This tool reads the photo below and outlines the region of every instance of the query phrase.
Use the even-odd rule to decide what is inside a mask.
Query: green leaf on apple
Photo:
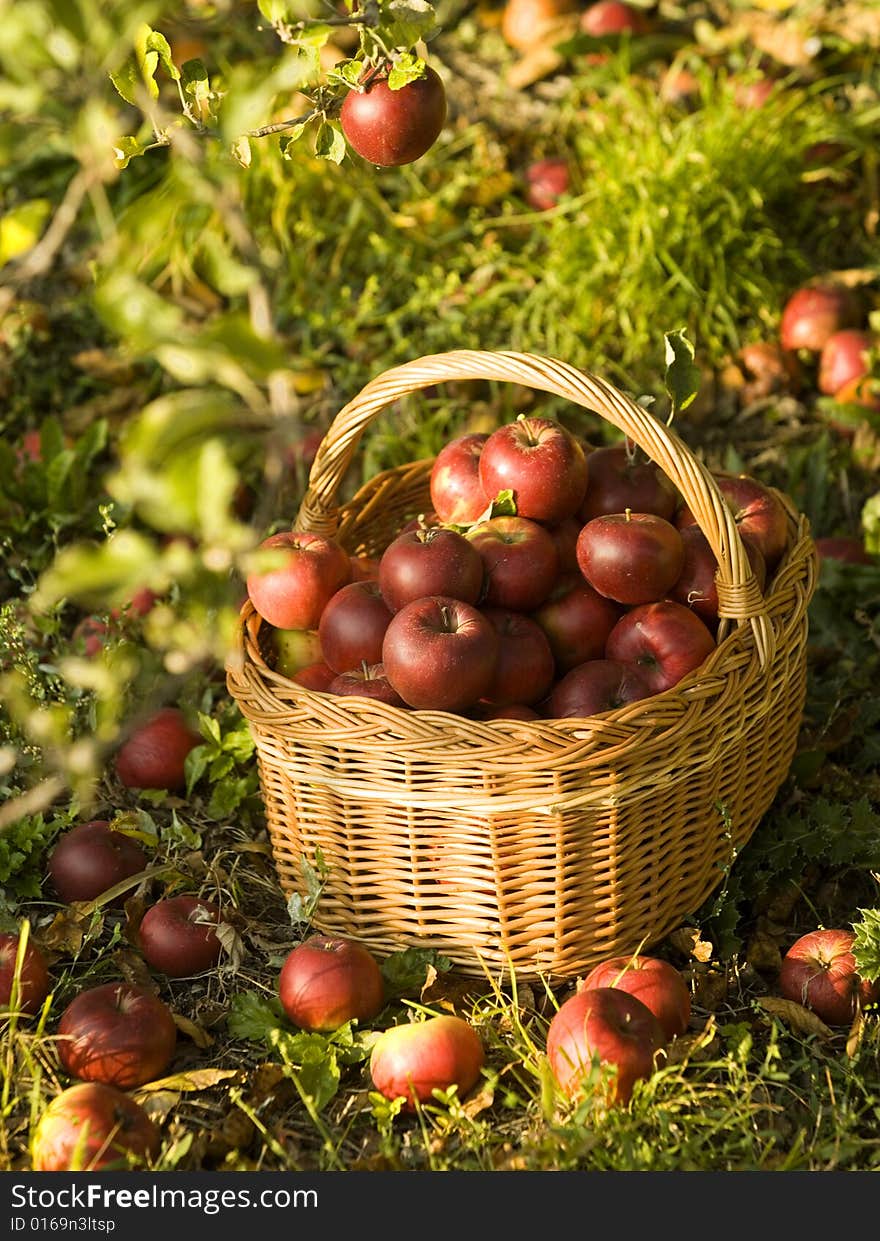
[[[387,83],[390,90],[396,91],[424,76],[426,67],[424,60],[408,52],[398,59],[389,73]]]
[[[347,145],[341,127],[337,121],[327,120],[320,123],[315,139],[315,154],[319,157],[327,159],[336,164],[340,164],[345,156]]]
[[[671,402],[670,422],[676,413],[683,411],[692,403],[699,389],[701,377],[699,368],[694,365],[695,350],[693,344],[687,340],[685,329],[664,333],[666,369],[664,377],[665,386]]]

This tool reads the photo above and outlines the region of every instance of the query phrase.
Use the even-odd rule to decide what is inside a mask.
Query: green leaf
[[[424,76],[426,67],[424,60],[411,54],[406,54],[397,60],[388,76],[387,83],[390,90],[395,91],[400,89],[414,81],[418,80]]]
[[[181,80],[184,92],[188,96],[199,103],[207,99],[210,93],[209,79],[207,71],[201,59],[190,59],[181,66]]]
[[[133,106],[138,106],[139,102],[138,96],[144,85],[143,78],[136,58],[131,56],[118,71],[110,73],[110,80],[121,97],[129,104]]]
[[[89,607],[121,603],[144,582],[155,562],[156,552],[151,540],[132,530],[120,530],[102,545],[73,544],[61,549],[53,562],[39,580],[30,603],[36,612],[44,611],[65,599],[76,600]]]
[[[434,949],[407,948],[387,955],[380,964],[388,995],[392,998],[410,994],[418,994],[428,978],[429,967],[433,967],[439,973],[445,973],[453,967],[453,962]]]
[[[289,9],[288,0],[258,0],[258,8],[261,14],[271,23],[281,22],[286,21],[289,17]]]
[[[666,367],[664,382],[671,401],[670,421],[674,414],[687,408],[695,398],[699,389],[701,378],[699,368],[694,365],[694,345],[686,339],[685,328],[677,331],[664,334]]]
[[[381,0],[380,9],[382,23],[385,28],[385,38],[389,47],[410,49],[420,40],[424,40],[434,31],[437,21],[435,9],[427,0]]]
[[[45,224],[51,213],[51,202],[47,199],[28,199],[0,217],[0,267],[32,249],[39,239]]]
[[[153,30],[148,36],[146,42],[146,51],[155,52],[166,71],[173,80],[178,81],[181,75],[172,58],[171,49],[167,39],[160,32]]]
[[[344,159],[347,149],[347,145],[339,121],[323,121],[319,126],[315,140],[315,155],[327,159],[338,165]]]
[[[290,160],[294,157],[291,149],[307,129],[309,122],[302,122],[292,127],[280,140],[280,148],[283,159]]]
[[[120,169],[126,168],[131,160],[143,154],[152,143],[152,137],[148,143],[142,142],[134,136],[127,135],[118,138],[113,150],[116,164]]]
[[[285,1018],[279,1001],[264,996],[254,991],[248,991],[233,996],[227,1017],[227,1027],[231,1037],[253,1042],[264,1042],[271,1043],[272,1033],[281,1026]]]

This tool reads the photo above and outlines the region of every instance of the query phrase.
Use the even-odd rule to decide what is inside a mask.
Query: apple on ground
[[[370,1075],[375,1089],[388,1099],[404,1098],[403,1111],[414,1113],[421,1104],[433,1102],[435,1090],[447,1092],[455,1085],[458,1099],[463,1099],[478,1081],[485,1059],[485,1051],[479,1034],[469,1022],[455,1015],[440,1015],[391,1027],[383,1031],[373,1046],[370,1061]]]
[[[484,514],[490,502],[483,491],[479,474],[479,457],[489,433],[473,432],[456,437],[441,448],[434,460],[429,479],[429,493],[433,508],[441,522],[457,525],[470,525]]]
[[[660,1022],[643,1001],[619,987],[604,986],[576,992],[563,1003],[551,1020],[546,1039],[546,1051],[551,1070],[562,1092],[572,1100],[588,1090],[595,1090],[603,1101],[610,1105],[627,1105],[630,1101],[636,1081],[649,1078],[656,1069],[667,1042]],[[600,1072],[598,1079],[593,1075],[594,1068],[603,1066],[613,1067],[615,1073]]]
[[[318,626],[318,650],[309,662],[319,657],[338,674],[359,668],[363,663],[372,664],[380,662],[383,637],[393,613],[384,600],[379,580],[348,583],[333,595],[325,607]]]
[[[275,657],[274,666],[275,670],[285,676],[292,678],[297,671],[321,658],[321,648],[317,630],[279,629],[273,627],[271,631],[271,642]]]
[[[836,395],[844,385],[858,380],[870,373],[870,353],[878,347],[878,337],[870,331],[855,328],[838,330],[826,339],[819,355],[817,382],[818,390],[827,395]]]
[[[826,559],[840,560],[845,562],[868,565],[873,565],[877,563],[877,559],[868,553],[861,538],[847,535],[819,537],[815,541],[815,546],[820,562]]]
[[[21,1013],[33,1015],[39,1012],[50,989],[49,971],[43,952],[29,936],[24,947],[18,972],[15,1010]],[[0,932],[0,1010],[9,1009],[12,1004],[12,994],[16,979],[16,970],[19,958],[21,937],[17,932]]]
[[[623,615],[612,630],[606,643],[606,658],[636,664],[647,680],[653,693],[659,693],[675,685],[687,674],[700,666],[716,647],[715,639],[706,624],[689,608],[670,599],[632,607]]]
[[[759,399],[777,392],[788,391],[798,392],[803,382],[802,370],[796,353],[784,350],[777,340],[755,340],[744,345],[737,356],[746,379],[745,394],[749,400]]]
[[[545,602],[559,575],[558,551],[553,537],[545,527],[536,521],[518,515],[493,517],[473,525],[465,536],[479,554],[484,573],[482,603],[488,606],[530,613]]]
[[[587,456],[579,440],[559,422],[550,418],[521,416],[514,421],[504,424],[489,434],[480,454],[479,471],[483,492],[493,498],[506,489],[513,492],[517,516],[553,525],[577,514],[586,493],[588,478]]]
[[[859,1010],[880,999],[880,981],[861,977],[853,954],[854,932],[845,928],[818,928],[799,937],[784,955],[777,982],[778,989],[782,997],[800,1004],[814,1012],[822,1021],[831,1026],[848,1025]]]
[[[277,567],[250,573],[246,580],[247,593],[257,613],[268,623],[278,629],[317,630],[323,608],[333,594],[351,580],[351,566],[349,554],[336,540],[316,533],[294,530],[277,532],[260,542],[259,550],[272,552],[284,559]]]
[[[120,747],[115,758],[115,770],[120,782],[128,788],[182,791],[186,784],[185,760],[190,751],[202,742],[202,738],[188,723],[182,709],[172,706],[160,709],[133,730]]]
[[[151,1163],[159,1153],[161,1143],[160,1132],[141,1104],[120,1089],[100,1082],[89,1081],[75,1084],[56,1094],[40,1117],[31,1136],[31,1167],[35,1172],[70,1172],[125,1171]]]
[[[554,657],[557,674],[562,675],[584,661],[602,659],[608,635],[625,610],[623,606],[599,593],[578,572],[561,575],[544,603],[530,614],[547,635]]]
[[[619,955],[608,958],[597,964],[585,977],[581,989],[586,990],[602,987],[617,987],[640,999],[651,1011],[659,1021],[667,1042],[687,1031],[691,1013],[691,1001],[689,989],[681,972],[664,959],[636,953],[631,956]]]
[[[580,29],[595,38],[625,34],[636,35],[648,33],[651,24],[644,12],[623,0],[595,0],[583,10],[580,20]]]
[[[502,608],[482,607],[483,614],[492,624],[498,636],[498,654],[492,678],[482,698],[489,705],[506,706],[518,703],[531,705],[546,695],[554,679],[555,662],[547,635],[537,623],[522,613]]]
[[[577,0],[505,0],[501,18],[501,33],[506,43],[516,51],[527,53],[538,44],[550,40],[554,34],[560,32],[566,18],[578,8]]]
[[[568,191],[570,184],[570,173],[567,160],[560,157],[548,157],[532,162],[526,169],[526,200],[530,206],[539,211],[549,210],[556,206],[563,195]]]
[[[862,407],[873,412],[880,412],[880,378],[871,374],[866,374],[852,378],[845,383],[834,393],[834,401],[839,405],[845,405],[850,404]]]
[[[74,826],[58,839],[49,856],[47,870],[50,883],[61,900],[66,902],[94,900],[110,888],[144,870],[148,864],[148,857],[140,845],[123,831],[115,831],[108,820],[92,820]],[[112,903],[119,908],[124,902],[124,895],[119,895]]]
[[[326,692],[339,696],[357,696],[371,698],[397,707],[406,708],[407,705],[390,683],[384,670],[384,666],[381,661],[371,664],[364,663],[358,668],[353,668],[335,676],[327,687]]]
[[[403,532],[390,542],[380,558],[378,581],[381,596],[389,612],[394,613],[415,600],[433,595],[453,598],[475,605],[483,589],[484,566],[477,550],[463,533],[442,526]],[[333,666],[325,651],[324,658]]]
[[[593,518],[584,525],[578,538],[577,555],[580,571],[585,579],[598,593],[623,605],[646,604],[663,598],[680,576],[684,563],[684,550],[680,533],[671,522],[652,513],[627,512],[607,514]]]
[[[553,686],[544,711],[548,718],[587,718],[650,697],[654,692],[647,676],[636,664],[601,658],[586,661],[572,668]]]
[[[221,957],[222,943],[216,928],[222,924],[222,912],[217,904],[192,894],[185,893],[160,899],[146,910],[138,928],[137,940],[144,958],[152,968],[171,977],[186,977],[204,972],[214,967]]]
[[[830,281],[818,281],[798,288],[787,299],[782,309],[779,332],[783,349],[793,351],[803,350],[817,355],[830,336],[841,329],[859,327],[863,320],[864,308],[861,296],[848,286]]]
[[[81,618],[72,631],[71,639],[75,651],[82,652],[87,658],[93,658],[100,653],[110,632],[110,627],[107,621],[98,615],[88,615]]]
[[[343,134],[351,148],[370,163],[382,167],[399,166],[411,163],[422,157],[438,138],[446,120],[447,108],[446,92],[442,79],[431,66],[426,66],[424,75],[395,90],[388,85],[389,68],[367,74],[359,85],[349,90],[343,101],[339,118]]]
[[[383,640],[382,660],[388,680],[408,705],[417,709],[460,711],[473,707],[485,694],[492,680],[498,655],[498,636],[490,621],[474,606],[449,597],[430,596],[412,601],[393,616]]]
[[[288,1018],[301,1029],[322,1032],[334,1031],[349,1021],[369,1022],[380,1013],[385,1004],[385,986],[379,963],[371,951],[363,943],[338,935],[314,934],[295,947],[284,960],[278,980],[279,999]]]
[[[60,1017],[57,1030],[59,1059],[66,1073],[83,1080],[98,1081],[124,1089],[130,1089],[162,1076],[172,1061],[176,1045],[177,1028],[169,1007],[162,999],[145,988],[122,982],[111,982],[83,990],[69,1003]]]
[[[679,499],[677,489],[660,467],[631,442],[625,441],[593,449],[587,456],[589,480],[584,500],[579,511],[579,518],[582,525],[595,517],[626,512],[652,513],[671,521]]]

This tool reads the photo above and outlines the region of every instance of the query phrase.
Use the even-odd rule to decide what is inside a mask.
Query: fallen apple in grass
[[[126,1090],[164,1075],[173,1057],[176,1045],[176,1026],[170,1009],[166,1003],[147,989],[122,982],[97,985],[80,992],[68,1005],[60,1017],[57,1030],[59,1059],[66,1073],[83,1080],[97,1081]]]
[[[529,205],[539,211],[549,210],[556,206],[561,198],[570,187],[570,173],[567,160],[560,157],[548,157],[529,164],[525,175],[526,185],[525,196]]]
[[[819,355],[817,382],[818,390],[827,395],[836,395],[846,384],[858,381],[870,372],[870,353],[878,347],[878,337],[868,330],[854,329],[843,329],[832,334],[825,342]]]
[[[216,904],[192,894],[185,893],[160,899],[145,912],[138,928],[137,939],[144,958],[152,968],[171,977],[186,977],[205,972],[217,964],[222,952],[222,944],[216,929],[222,920],[222,912]]]
[[[17,981],[15,1010],[32,1016],[39,1011],[50,989],[50,979],[45,957],[35,942],[29,936],[24,947]],[[12,1004],[20,946],[20,934],[4,931],[0,936],[0,1010],[9,1009]]]
[[[651,1011],[659,1021],[667,1041],[684,1034],[688,1028],[691,1012],[691,998],[686,982],[681,972],[664,959],[640,954],[619,955],[608,958],[596,965],[585,977],[581,989],[588,990],[598,987],[617,987],[640,999]]]
[[[434,1101],[434,1091],[448,1091],[455,1085],[459,1099],[464,1098],[477,1082],[485,1060],[484,1048],[479,1035],[473,1026],[462,1018],[454,1015],[441,1015],[388,1028],[382,1032],[373,1046],[370,1061],[370,1075],[375,1088],[389,1100],[404,1099],[403,1109],[414,1113],[420,1105]]]
[[[314,934],[297,946],[285,958],[278,980],[279,999],[288,1018],[303,1030],[325,1032],[334,1031],[349,1021],[368,1022],[377,1016],[386,1003],[384,981],[378,961],[365,945],[343,936]]]
[[[795,289],[783,306],[780,321],[780,341],[784,349],[794,351],[804,350],[817,355],[830,336],[841,329],[859,327],[862,321],[864,308],[861,296],[855,290],[832,281],[821,281]]]
[[[170,706],[162,708],[133,730],[118,750],[115,759],[115,770],[120,782],[127,788],[147,789],[184,790],[186,782],[185,760],[190,751],[202,741],[201,736],[190,727],[181,708]]]
[[[31,1167],[35,1172],[125,1171],[148,1164],[158,1155],[161,1143],[160,1131],[142,1106],[122,1090],[100,1082],[82,1082],[69,1087],[55,1096],[39,1118],[31,1139]]]
[[[139,844],[123,832],[114,830],[108,820],[92,820],[73,827],[60,838],[50,853],[47,866],[49,881],[61,900],[65,902],[94,900],[110,888],[145,869],[149,859]],[[121,895],[112,902],[117,908],[124,903],[125,895]]]
[[[831,1026],[848,1025],[859,1010],[880,999],[880,981],[861,977],[853,954],[854,932],[844,928],[819,928],[800,936],[789,948],[783,958],[777,982],[778,989],[783,998],[796,1002],[814,1012],[822,1021]]]
[[[432,67],[426,66],[424,75],[407,83],[398,89],[392,89],[388,80],[388,70],[373,71],[360,86],[352,88],[344,98],[340,112],[340,124],[347,142],[356,153],[375,165],[385,167],[405,165],[420,159],[439,137],[446,119],[447,109],[446,94],[442,79]]]

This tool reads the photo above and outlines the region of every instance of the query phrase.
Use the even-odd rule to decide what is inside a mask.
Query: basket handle
[[[433,384],[449,380],[492,380],[510,382],[554,394],[604,417],[646,452],[675,484],[709,542],[719,564],[716,576],[722,637],[728,620],[751,626],[761,667],[768,667],[775,650],[774,630],[767,616],[764,597],[755,578],[732,513],[711,474],[673,430],[602,378],[554,358],[510,351],[459,350],[421,357],[377,375],[338,413],[324,437],[312,464],[307,487],[293,527],[334,536],[338,526],[337,492],[364,430],[383,409],[398,399]]]

